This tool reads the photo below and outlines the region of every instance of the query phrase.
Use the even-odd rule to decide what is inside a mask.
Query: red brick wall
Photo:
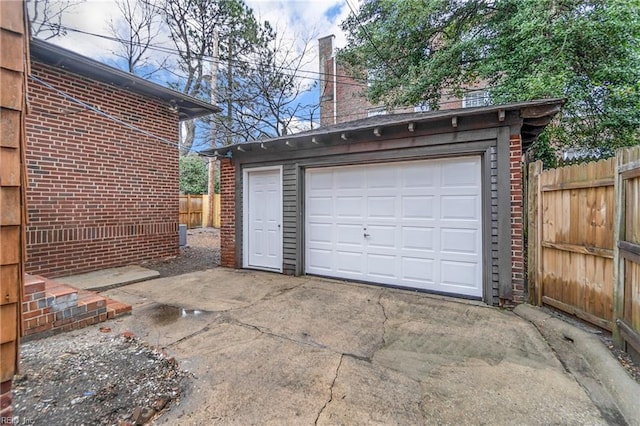
[[[220,182],[221,204],[221,224],[220,237],[221,259],[221,266],[225,267],[234,268],[240,267],[236,262],[236,229],[235,192],[235,165],[231,159],[225,158],[220,160]]]
[[[334,81],[333,54],[333,35],[319,39],[319,70],[321,79],[320,96],[320,125],[324,126],[367,118],[369,110],[378,106],[369,102],[366,97],[366,85],[351,78],[345,68],[338,63],[336,68]],[[462,108],[462,100],[454,95],[444,92],[440,101],[440,110]],[[414,106],[396,108],[389,112],[397,113],[414,112]],[[335,123],[334,122],[334,84],[336,88],[335,95]],[[484,85],[477,85],[477,87],[484,87]]]
[[[513,302],[517,304],[524,302],[524,264],[523,221],[523,202],[522,149],[521,138],[519,134],[510,135],[510,181],[511,203],[511,241],[512,263]]]
[[[32,80],[28,90],[31,114],[27,116],[28,151],[27,158],[29,178],[27,196],[29,224],[27,230],[27,272],[53,277],[174,256],[178,253],[178,220],[179,210],[178,151],[176,147],[123,126],[64,98],[59,94]],[[178,117],[162,103],[34,62],[31,69],[34,76],[73,96],[117,118],[170,141],[178,141]]]

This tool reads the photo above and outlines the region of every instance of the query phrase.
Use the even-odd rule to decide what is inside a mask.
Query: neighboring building
[[[421,104],[402,108],[389,109],[383,105],[374,105],[368,101],[365,94],[367,85],[348,76],[347,72],[335,59],[335,48],[333,44],[335,36],[332,35],[319,39],[320,106],[320,125],[324,126],[346,122],[374,116],[394,113],[425,112],[429,110],[428,105]],[[479,84],[475,87],[469,88],[462,99],[444,93],[439,106],[440,110],[485,106],[490,103],[488,93],[483,89],[483,85]]]
[[[29,143],[27,152],[28,184],[27,272],[54,277],[175,256],[178,252],[179,186],[178,149],[180,121],[208,115],[220,111],[217,107],[35,38],[31,43],[32,78],[28,87],[30,113],[27,117],[26,127]]]
[[[259,269],[296,275],[309,274],[445,294],[481,300],[491,305],[506,305],[524,302],[524,276],[522,154],[561,108],[563,100],[543,100],[487,107],[379,116],[328,126],[298,134],[211,150],[203,154],[219,157],[221,164],[221,263],[225,267]]]

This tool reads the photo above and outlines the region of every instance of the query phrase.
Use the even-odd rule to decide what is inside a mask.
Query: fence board
[[[535,268],[538,273],[534,273],[535,302],[547,304],[568,312],[604,328],[611,329],[613,318],[613,259],[614,253],[613,234],[614,218],[613,211],[615,158],[598,162],[553,169],[530,174],[529,189],[538,191],[538,195],[530,197],[537,200],[537,206],[530,205],[529,215],[540,215],[540,226],[528,235],[536,241],[531,245],[538,250],[537,265],[530,264],[530,269]]]
[[[628,350],[632,349],[636,355],[640,354],[640,222],[640,147],[622,149],[617,152],[616,205],[620,206],[616,213],[616,223],[614,229],[616,240],[614,251],[615,278],[614,297],[614,315],[616,319],[614,327],[614,342],[618,346]]]
[[[204,218],[203,211],[204,209],[203,204],[203,195],[180,195],[179,200],[180,209],[179,212],[179,224],[186,224],[189,229],[197,227],[202,227]]]
[[[209,199],[209,195],[180,195],[180,201],[179,224],[186,224],[189,229],[193,228],[213,226],[215,228],[220,228],[220,194],[214,194],[213,207],[213,223],[208,222],[210,217],[209,210],[211,204]]]

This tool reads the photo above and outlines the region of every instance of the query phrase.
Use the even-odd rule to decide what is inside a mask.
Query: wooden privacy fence
[[[220,228],[220,194],[214,194],[213,207],[214,211],[212,224],[209,220],[210,200],[209,195],[180,195],[180,199],[179,224],[186,224],[189,229],[199,227],[203,227],[212,226],[216,228]]]
[[[638,353],[640,353],[640,147],[630,150],[620,150],[617,154],[617,165],[615,187],[615,195],[620,207],[616,211],[614,230],[614,240],[616,244],[614,248],[614,337],[617,344],[628,343]]]
[[[549,305],[614,332],[639,351],[640,335],[640,147],[618,150],[616,158],[544,171],[540,162],[530,164],[528,182],[528,274],[530,303]]]

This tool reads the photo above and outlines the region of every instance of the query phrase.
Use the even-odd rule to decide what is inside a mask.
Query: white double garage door
[[[482,233],[481,164],[479,156],[458,158],[307,169],[305,179],[305,273],[482,298]]]

